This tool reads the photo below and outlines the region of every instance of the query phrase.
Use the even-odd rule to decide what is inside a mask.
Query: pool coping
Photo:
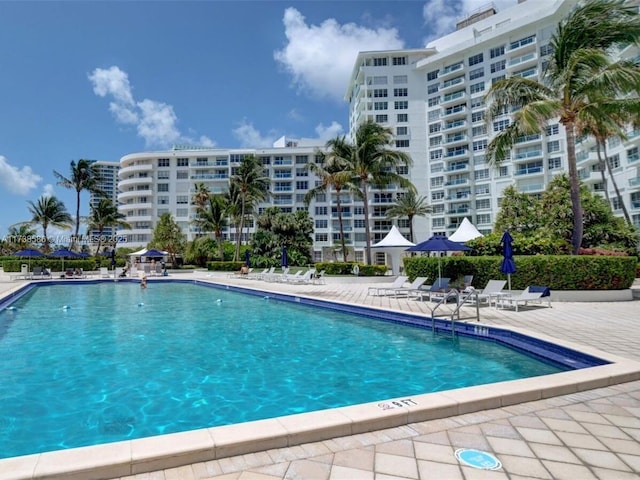
[[[602,365],[544,376],[544,383],[538,377],[496,383],[336,408],[243,423],[57,451],[0,459],[0,480],[45,479],[99,479],[120,477],[277,448],[287,447],[339,437],[496,408],[604,387],[640,379],[640,363],[594,349],[538,334],[533,334],[525,329],[486,327],[530,337],[578,352],[610,363]],[[220,284],[214,281],[190,280],[177,280],[181,282],[196,283],[258,295],[267,293],[275,298],[299,298],[307,301],[337,304],[350,307],[355,305],[297,295]],[[31,289],[28,284],[15,289],[0,297],[0,307],[6,303],[9,296],[13,300]],[[362,307],[382,312],[394,312],[383,308]],[[89,280],[93,282],[110,280]],[[474,326],[483,325],[473,322]]]

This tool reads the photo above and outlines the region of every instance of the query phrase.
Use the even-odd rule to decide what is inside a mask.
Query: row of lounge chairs
[[[256,280],[262,280],[268,282],[273,282],[299,284],[324,284],[325,282],[324,276],[325,272],[324,270],[318,273],[317,273],[315,268],[309,268],[307,271],[299,270],[294,274],[289,273],[290,269],[286,267],[279,273],[275,273],[275,267],[265,269],[261,272],[255,273],[251,268],[248,273],[239,277]]]
[[[464,292],[470,294],[468,298],[475,299],[480,304],[485,303],[496,308],[514,308],[517,312],[519,307],[528,305],[533,302],[538,303],[546,303],[551,308],[550,288],[542,286],[529,286],[524,291],[517,295],[504,291],[506,280],[489,280],[486,287],[476,292],[471,285],[474,276],[469,275],[464,277]],[[387,286],[373,286],[368,289],[368,295],[383,296],[403,297],[424,301],[442,301],[451,290],[449,286],[450,278],[439,278],[431,285],[425,288],[427,277],[418,277],[406,287],[405,285],[408,280],[408,276],[398,276],[393,283]]]

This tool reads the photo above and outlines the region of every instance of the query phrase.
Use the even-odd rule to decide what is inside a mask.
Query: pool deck
[[[505,327],[579,347],[581,351],[604,353],[617,364],[557,375],[557,379],[532,379],[412,397],[418,406],[401,406],[380,412],[379,405],[364,405],[230,426],[85,448],[0,460],[0,480],[36,478],[147,480],[248,480],[307,479],[312,480],[357,479],[551,479],[638,479],[640,474],[640,300],[621,302],[553,302],[552,308],[533,306],[518,311],[481,307],[480,325]],[[430,302],[366,295],[371,283],[327,281],[327,285],[298,285],[263,282],[197,272],[173,276],[324,299],[351,304],[430,315]],[[457,449],[477,449],[494,455],[502,464],[497,470],[483,470],[462,464],[454,455]],[[0,276],[0,297],[24,283]],[[464,307],[461,321],[476,323],[475,309]],[[139,468],[132,471],[132,459]],[[215,459],[210,459],[215,444]]]

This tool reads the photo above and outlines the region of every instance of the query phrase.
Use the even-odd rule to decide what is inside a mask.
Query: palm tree
[[[43,230],[44,244],[43,248],[45,252],[49,252],[49,239],[47,235],[47,230],[50,225],[59,228],[68,229],[73,220],[66,208],[63,202],[62,202],[54,196],[41,196],[37,202],[28,201],[29,206],[28,208],[32,216],[31,224],[35,225],[37,224],[41,225]]]
[[[241,206],[240,216],[239,235],[236,242],[236,248],[234,256],[235,261],[239,260],[242,231],[244,227],[245,217],[247,213],[248,207],[252,202],[266,199],[270,182],[269,177],[265,176],[262,163],[259,159],[252,155],[245,155],[231,179],[231,183],[234,183],[238,187]]]
[[[230,182],[228,186],[228,190],[224,193],[225,201],[227,205],[227,212],[234,226],[236,239],[241,237],[240,225],[241,223],[240,219],[242,214],[242,201],[239,187],[235,182]]]
[[[104,196],[104,192],[99,187],[99,183],[101,179],[95,167],[90,160],[80,159],[76,164],[75,160],[70,162],[70,169],[71,173],[68,178],[64,176],[60,173],[54,170],[54,175],[58,180],[57,184],[76,191],[75,235],[72,239],[70,248],[73,248],[78,240],[80,224],[80,195],[83,190],[87,190],[93,193]]]
[[[548,121],[558,117],[565,130],[567,145],[567,157],[573,220],[572,245],[574,255],[580,250],[583,234],[583,214],[580,196],[580,182],[578,176],[575,149],[576,125],[587,115],[603,117],[612,113],[607,102],[633,91],[637,92],[640,84],[640,73],[636,67],[626,62],[613,63],[604,49],[640,39],[640,24],[636,8],[625,4],[624,0],[591,0],[573,11],[559,26],[551,41],[553,57],[542,77],[542,82],[516,76],[496,82],[487,93],[487,122],[491,122],[510,108],[516,110],[512,118],[512,123],[494,137],[486,149],[486,156],[491,163],[498,164],[509,157],[511,146],[524,136],[541,132]],[[593,96],[594,92],[607,92],[608,98]]]
[[[208,195],[206,204],[197,209],[197,216],[192,222],[200,228],[204,232],[213,232],[218,246],[220,260],[224,262],[223,240],[223,230],[228,224],[227,215],[228,205],[225,196],[221,194]]]
[[[9,227],[7,238],[7,242],[10,247],[15,250],[19,250],[27,248],[31,245],[33,240],[36,236],[36,232],[32,227],[31,222],[20,222]]]
[[[350,172],[345,170],[345,163],[334,157],[331,151],[327,154],[323,153],[318,153],[318,157],[322,160],[319,164],[312,161],[307,164],[305,168],[314,174],[319,180],[319,184],[308,191],[304,198],[305,203],[308,207],[312,199],[321,193],[328,192],[332,189],[335,191],[337,212],[339,225],[341,246],[344,262],[348,262],[348,253],[345,240],[341,201],[341,195],[344,190],[356,191],[357,187],[352,183]]]
[[[117,227],[125,229],[130,228],[130,225],[125,221],[126,216],[118,211],[117,205],[109,198],[102,198],[95,207],[93,206],[90,207],[90,212],[88,229],[91,231],[98,231],[98,243],[96,252],[100,252],[104,230],[109,227]]]
[[[201,207],[205,206],[211,194],[209,188],[203,183],[199,183],[195,185],[195,191],[193,197],[193,202],[197,207]]]
[[[345,137],[338,137],[327,142],[328,156],[332,161],[342,163],[351,176],[352,182],[358,186],[357,196],[362,199],[365,219],[366,255],[366,263],[371,265],[371,240],[368,189],[380,189],[394,183],[403,188],[415,189],[413,185],[408,179],[397,173],[397,167],[402,166],[412,166],[412,161],[408,154],[388,148],[393,145],[393,134],[391,130],[371,121],[366,121],[358,126],[355,133],[355,143],[349,143]]]
[[[422,196],[417,196],[413,190],[409,190],[403,195],[399,196],[394,204],[386,212],[388,218],[392,219],[393,218],[408,217],[410,236],[409,240],[415,243],[415,239],[413,225],[413,220],[415,216],[421,216],[423,217],[432,212],[432,207],[426,204],[426,198]]]

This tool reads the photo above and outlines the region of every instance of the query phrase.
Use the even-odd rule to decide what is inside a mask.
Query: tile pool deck
[[[570,372],[573,383],[533,379],[426,396],[430,407],[437,406],[440,419],[422,410],[407,408],[392,410],[382,415],[370,408],[350,407],[310,415],[304,422],[295,416],[226,428],[200,431],[138,440],[132,448],[131,441],[0,461],[0,479],[53,478],[75,479],[112,478],[123,480],[261,479],[265,480],[288,479],[518,479],[634,479],[640,476],[640,304],[640,300],[625,302],[597,303],[554,302],[553,308],[535,307],[517,312],[481,307],[481,324],[524,330],[538,337],[549,337],[583,347],[582,352],[595,349],[620,359],[616,367],[598,367],[604,373]],[[179,276],[326,299],[351,304],[428,314],[430,303],[400,298],[367,296],[368,283],[331,283],[322,286],[277,284],[197,274]],[[493,472],[462,465],[453,454],[460,448],[477,449],[492,453],[503,465]],[[344,427],[344,418],[369,421],[378,428],[357,433]],[[324,439],[304,439],[313,423],[326,429]],[[0,279],[0,296],[22,283]],[[144,463],[146,473],[131,472],[131,458]],[[205,461],[204,454],[215,442],[219,458]],[[185,466],[166,468],[169,463],[182,455],[182,460],[191,459]],[[617,375],[633,381],[611,385],[608,377]],[[397,415],[406,416],[406,425],[390,426]],[[474,313],[464,309],[462,321],[475,322]],[[299,445],[286,447],[281,440],[295,436]],[[578,392],[575,382],[595,388]],[[267,428],[275,429],[275,437],[266,436]],[[76,474],[68,473],[75,463]]]

